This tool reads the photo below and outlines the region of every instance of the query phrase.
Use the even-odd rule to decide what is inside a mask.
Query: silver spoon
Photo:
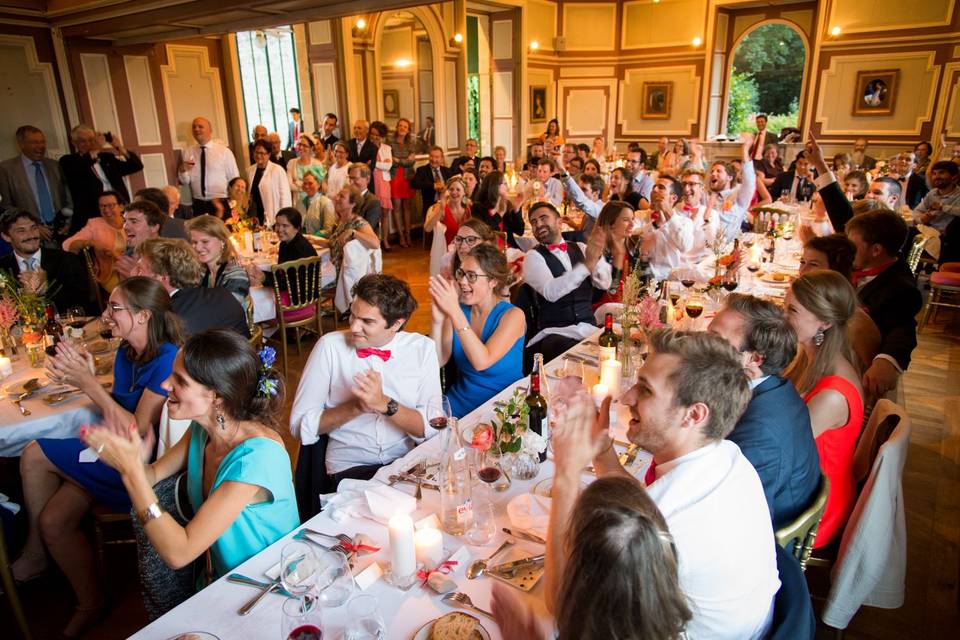
[[[505,549],[514,544],[513,539],[507,539],[488,557],[485,559],[476,559],[468,568],[466,574],[469,580],[475,579],[482,576],[487,567],[488,563],[490,562]]]

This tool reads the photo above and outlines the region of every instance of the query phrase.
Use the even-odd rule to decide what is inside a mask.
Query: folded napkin
[[[532,533],[542,538],[546,539],[548,531],[550,512],[553,501],[549,498],[532,494],[522,494],[511,499],[507,506],[507,514],[512,527]]]
[[[342,522],[353,518],[364,517],[385,525],[393,515],[399,512],[410,513],[416,509],[416,501],[414,497],[374,480],[369,481],[346,479],[340,482],[337,492],[320,496],[322,508],[329,511],[330,517],[337,522]]]

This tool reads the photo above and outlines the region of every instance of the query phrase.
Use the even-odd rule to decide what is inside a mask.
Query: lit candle
[[[388,522],[391,559],[391,574],[398,578],[404,578],[415,573],[416,569],[416,558],[413,521],[408,514],[401,513],[392,517]]]
[[[429,570],[438,567],[443,560],[443,538],[442,534],[438,529],[432,528],[426,528],[415,532],[414,536],[416,551],[416,560],[421,563]]]
[[[253,235],[251,231],[247,230],[242,233],[244,252],[247,253],[253,253]]]
[[[600,362],[600,383],[606,387],[610,395],[615,397],[619,395],[622,366],[621,362],[617,360],[604,360]]]
[[[0,377],[5,377],[13,374],[12,364],[10,358],[6,357],[0,357]]]
[[[608,391],[608,387],[602,383],[597,383],[592,388],[592,394],[595,401],[598,405],[609,395]]]

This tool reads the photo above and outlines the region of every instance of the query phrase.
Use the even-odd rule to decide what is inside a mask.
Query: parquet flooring
[[[849,640],[867,639],[940,638],[956,637],[960,628],[958,581],[960,568],[960,387],[960,314],[942,313],[938,322],[930,325],[922,334],[910,368],[903,379],[902,396],[914,426],[903,480],[908,536],[907,592],[904,606],[897,610],[861,609],[845,633]],[[146,619],[141,602],[133,554],[130,546],[108,551],[114,607],[107,619],[85,637],[91,639],[111,639],[124,637],[144,625]],[[70,614],[74,598],[62,578],[55,574],[22,587],[28,615],[35,626],[35,638],[55,637]],[[420,305],[408,325],[408,331],[428,332],[430,320],[429,295],[427,291],[428,255],[418,243],[410,249],[397,249],[384,255],[384,270],[408,281]],[[308,337],[301,356],[291,355],[286,414],[299,380],[299,373],[314,342]],[[829,629],[820,628],[817,637],[825,639],[833,637]],[[296,454],[296,442],[287,442],[293,458]],[[7,615],[5,607],[0,604],[0,620]]]

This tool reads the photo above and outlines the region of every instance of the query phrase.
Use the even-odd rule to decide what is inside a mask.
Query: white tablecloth
[[[271,594],[249,615],[242,617],[235,612],[257,592],[253,589],[221,579],[131,637],[137,640],[167,640],[187,631],[200,630],[215,634],[222,639],[233,638],[275,640],[279,637],[281,596]],[[401,640],[411,638],[427,622],[453,610],[441,601],[442,595],[416,585],[407,593],[391,587],[380,579],[364,592],[375,596],[388,629],[387,638]],[[445,548],[450,554],[465,546],[471,559],[458,567],[451,577],[458,584],[458,590],[468,594],[476,605],[489,611],[493,578],[466,579],[464,569],[474,559],[487,557],[506,538],[499,528],[509,525],[505,510],[507,502],[516,495],[532,492],[535,485],[553,476],[553,463],[548,459],[541,467],[538,477],[530,481],[515,481],[507,491],[494,496],[498,523],[498,533],[490,544],[482,547],[473,546],[464,538],[444,534]],[[383,567],[390,561],[387,528],[371,520],[361,519],[337,523],[324,512],[311,519],[305,526],[328,533],[367,534],[382,548],[378,553],[361,557],[360,568],[375,560]],[[237,568],[234,572],[265,581],[264,572],[279,561],[281,549],[292,533]],[[432,438],[410,452],[407,456],[380,470],[376,477],[383,480],[398,469],[407,469],[423,457],[437,457],[441,439]],[[494,401],[511,395],[515,386],[526,384],[521,379],[460,421],[461,426],[473,424],[492,416]],[[340,639],[346,607],[327,610],[329,625],[324,628],[325,636]],[[415,520],[439,511],[439,494],[425,489],[418,509],[413,515]],[[543,579],[528,593],[517,591],[541,617],[545,616]],[[544,552],[542,545],[515,539],[518,547],[531,555]],[[494,640],[503,638],[498,628],[490,619],[477,615]],[[626,425],[625,409],[618,407],[619,424]],[[614,429],[615,438],[623,440],[623,428]],[[642,474],[649,460],[635,467],[638,474]],[[400,490],[413,491],[412,485],[396,485]],[[475,485],[475,489],[485,495],[487,489]],[[550,373],[556,365],[549,363],[547,369]],[[589,348],[577,346],[571,352]],[[585,474],[585,482],[593,477]]]

